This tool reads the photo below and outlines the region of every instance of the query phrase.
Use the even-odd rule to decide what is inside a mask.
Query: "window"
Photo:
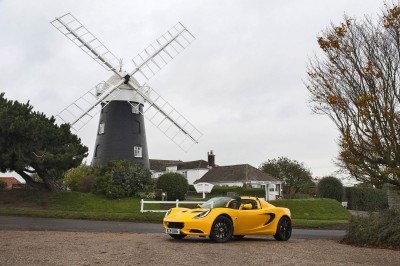
[[[94,157],[98,157],[99,155],[99,146],[100,146],[98,143],[95,149],[95,152]]]
[[[134,146],[134,157],[137,158],[142,158],[142,147],[138,146]]]
[[[134,121],[133,133],[136,134],[141,134],[141,126],[139,121]]]
[[[132,113],[137,114],[139,114],[139,108],[140,104],[136,103],[131,103],[132,109]]]
[[[98,134],[104,134],[105,127],[105,123],[102,121],[101,123],[100,121],[99,127]]]

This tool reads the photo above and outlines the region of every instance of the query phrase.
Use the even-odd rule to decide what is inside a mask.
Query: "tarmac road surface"
[[[163,232],[162,224],[152,223],[118,222],[119,221],[97,221],[91,220],[69,219],[43,218],[10,216],[0,216],[0,230],[18,230],[41,231],[52,231],[75,232],[105,232],[120,233],[124,232],[135,233],[159,233]],[[345,234],[345,230],[333,230],[301,229],[293,228],[292,238],[299,239],[316,239],[337,240],[341,240]]]

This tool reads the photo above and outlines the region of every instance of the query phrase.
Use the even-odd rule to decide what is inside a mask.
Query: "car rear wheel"
[[[277,228],[276,233],[274,236],[275,239],[279,241],[286,241],[290,239],[292,231],[291,221],[289,217],[284,216],[279,220]]]
[[[224,216],[219,216],[214,222],[211,229],[210,238],[212,240],[215,242],[222,243],[227,241],[231,239],[233,234],[233,226],[232,221],[228,218]]]
[[[184,238],[187,236],[184,234],[169,234],[172,238],[176,239],[180,239],[179,240]]]

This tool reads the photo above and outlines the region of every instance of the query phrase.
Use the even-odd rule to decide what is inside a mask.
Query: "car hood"
[[[166,219],[171,220],[180,220],[191,219],[198,214],[208,210],[209,209],[204,209],[198,208],[196,209],[184,209],[178,210],[175,212],[171,212],[171,214],[166,217]]]

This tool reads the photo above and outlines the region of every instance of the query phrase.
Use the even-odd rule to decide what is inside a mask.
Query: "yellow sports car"
[[[276,240],[283,241],[287,241],[291,236],[292,231],[290,210],[286,208],[276,207],[263,199],[254,197],[216,197],[209,200],[195,209],[181,208],[172,208],[167,212],[163,221],[163,225],[167,234],[176,239],[182,239],[188,235],[191,236],[209,237],[213,241],[221,243],[229,240],[233,237],[237,238],[241,238],[247,235],[273,235]]]

